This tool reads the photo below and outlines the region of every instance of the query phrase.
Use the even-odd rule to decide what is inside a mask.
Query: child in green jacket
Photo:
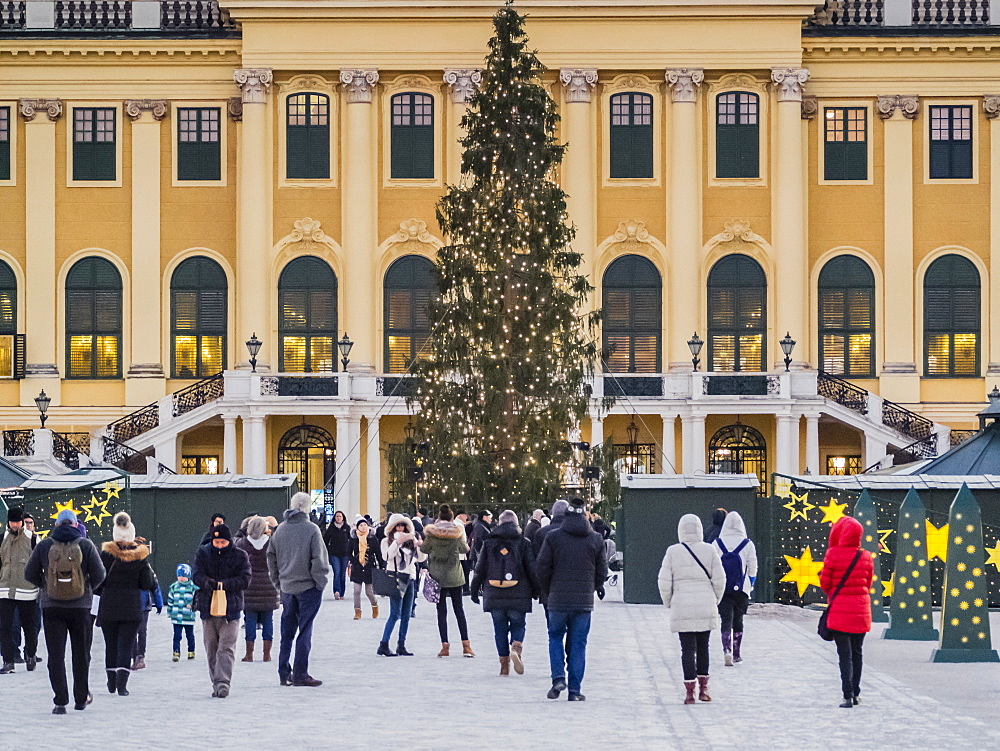
[[[173,625],[173,661],[177,662],[180,658],[180,645],[182,632],[185,632],[188,648],[188,659],[192,661],[195,657],[194,625],[195,621],[194,598],[198,588],[191,580],[192,570],[188,564],[182,563],[177,566],[177,580],[169,587],[167,605],[168,615]]]

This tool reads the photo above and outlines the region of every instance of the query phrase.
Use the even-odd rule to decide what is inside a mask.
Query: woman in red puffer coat
[[[844,700],[840,707],[849,708],[859,703],[862,663],[862,647],[865,634],[871,630],[870,590],[873,578],[872,555],[861,549],[862,525],[853,517],[843,517],[832,526],[828,547],[820,577],[822,589],[830,600],[859,552],[857,561],[839,592],[828,607],[827,625],[833,633],[838,653]]]

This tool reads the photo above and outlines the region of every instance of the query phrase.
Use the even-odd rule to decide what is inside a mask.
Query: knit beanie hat
[[[354,527],[356,527],[361,523],[369,524],[368,518],[359,514],[355,515],[354,522]]]
[[[551,518],[554,519],[560,518],[564,516],[569,505],[568,501],[562,500],[557,500],[553,505],[551,509]]]
[[[7,514],[7,522],[19,522],[23,521],[23,508],[15,506],[8,509]]]
[[[511,510],[506,510],[501,513],[499,517],[499,521],[501,524],[513,522],[514,524],[518,523],[518,518],[515,512]]]
[[[123,511],[116,514],[114,518],[113,537],[114,542],[130,543],[134,542],[136,534],[135,529],[130,517],[126,512]]]
[[[252,539],[258,539],[266,534],[268,527],[267,523],[261,516],[254,516],[247,522],[246,530],[247,536]]]
[[[192,576],[192,569],[190,565],[186,563],[182,563],[177,566],[176,572],[177,578],[184,577],[190,580]]]
[[[214,527],[211,534],[213,540],[218,539],[224,539],[232,542],[232,534],[228,526],[224,524],[221,524]]]
[[[76,525],[78,521],[76,513],[70,509],[65,509],[60,511],[56,520],[56,526],[64,524],[69,524]]]

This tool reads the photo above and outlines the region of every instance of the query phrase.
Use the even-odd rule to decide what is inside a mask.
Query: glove
[[[479,593],[477,592],[472,592],[470,595],[470,599],[474,604],[478,605],[480,604],[480,600]]]
[[[599,599],[603,601],[605,597],[606,592],[603,586],[599,586],[596,591],[596,593]]]
[[[161,615],[162,613],[162,607],[160,607],[156,609],[157,611],[157,615]]]

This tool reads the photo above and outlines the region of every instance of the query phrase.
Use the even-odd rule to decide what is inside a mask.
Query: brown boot
[[[510,672],[510,663],[511,659],[509,656],[505,657],[499,657],[500,665],[500,676],[509,676]]]
[[[522,650],[523,646],[521,642],[516,641],[511,643],[511,655],[513,667],[516,674],[521,675],[524,673],[524,668],[522,658]]]
[[[697,677],[699,689],[698,700],[705,702],[709,702],[712,700],[708,692],[708,688],[709,676],[699,676]]]
[[[362,616],[362,612],[361,608],[355,608],[355,611],[354,620],[360,620]]]
[[[379,615],[379,608],[377,604],[372,606],[372,617],[373,619],[377,619]]]
[[[254,642],[253,640],[246,640],[246,655],[242,658],[241,662],[253,662]]]
[[[474,658],[475,654],[472,649],[469,640],[463,640],[462,643],[463,649],[462,653],[464,657]]]
[[[685,705],[696,703],[695,694],[696,681],[684,681],[684,684],[686,692],[686,696],[684,702]]]
[[[445,642],[442,642],[442,646],[437,656],[440,658],[442,657],[446,657],[450,656],[449,643]]]
[[[271,662],[271,655],[272,641],[268,640],[264,640],[262,643],[263,647],[263,655],[262,662]]]

